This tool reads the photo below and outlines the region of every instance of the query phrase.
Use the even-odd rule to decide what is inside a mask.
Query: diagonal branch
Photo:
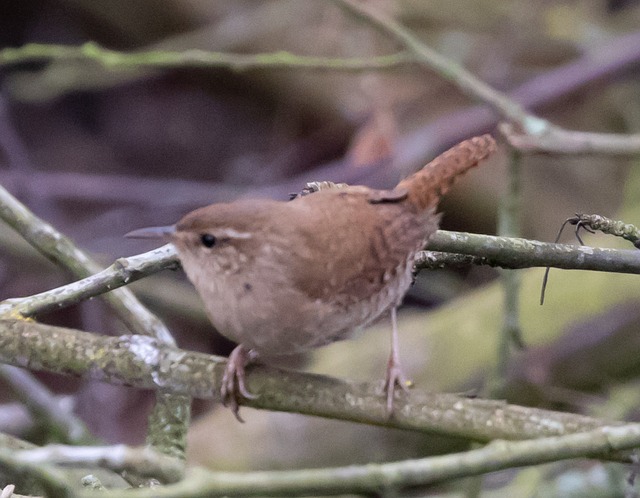
[[[529,133],[540,134],[548,129],[550,125],[547,121],[527,113],[523,107],[475,76],[460,65],[437,52],[417,38],[411,31],[398,22],[376,11],[365,3],[357,0],[333,0],[347,11],[362,20],[370,24],[386,35],[395,39],[404,46],[417,58],[418,62],[432,70],[445,79],[451,81],[465,94],[474,99],[488,104],[503,117],[520,125]]]
[[[341,7],[358,18],[370,24],[386,35],[396,40],[403,45],[417,58],[418,62],[434,71],[443,78],[453,83],[465,94],[488,105],[506,120],[517,125],[508,124],[502,128],[503,134],[514,147],[527,153],[600,154],[610,154],[631,155],[640,153],[640,135],[628,135],[582,132],[563,129],[526,111],[519,103],[503,93],[498,91],[475,76],[460,65],[438,53],[419,39],[408,29],[396,21],[376,11],[364,2],[356,0],[333,0]]]
[[[8,224],[35,248],[57,264],[67,269],[80,278],[99,272],[102,268],[85,253],[75,246],[72,241],[56,230],[53,226],[36,216],[0,185],[0,218]],[[158,392],[154,406],[150,416],[147,437],[148,442],[163,452],[183,457],[186,445],[186,436],[190,415],[191,400],[181,395],[169,395],[163,392]],[[130,289],[119,289],[104,296],[122,320],[132,331],[156,338],[166,344],[176,344],[165,324],[142,305]]]
[[[68,270],[78,278],[84,278],[101,271],[102,267],[81,250],[70,240],[48,223],[36,216],[5,189],[0,186],[0,218],[15,230],[28,242],[46,257],[58,265]],[[121,289],[107,295],[106,298],[121,319],[133,332],[158,337],[169,343],[173,343],[173,339],[169,331],[163,323],[143,306],[129,289]]]
[[[16,316],[32,317],[38,314],[72,305],[84,300],[104,294],[133,282],[139,279],[164,269],[171,269],[179,267],[175,248],[170,243],[154,250],[127,258],[119,258],[110,266],[95,274],[75,282],[28,297],[18,298],[13,298],[0,302],[0,317],[4,314]]]

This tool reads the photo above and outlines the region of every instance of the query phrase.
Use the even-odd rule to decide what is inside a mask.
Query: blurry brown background
[[[497,116],[461,95],[453,85],[417,64],[383,71],[350,72],[291,69],[192,69],[111,71],[91,61],[53,61],[0,66],[0,182],[30,208],[107,264],[117,257],[151,249],[150,243],[122,239],[123,234],[137,227],[171,224],[194,207],[253,194],[283,199],[313,180],[334,180],[386,188],[452,144],[471,135],[494,130]],[[637,29],[640,11],[636,1],[548,1],[544,2],[375,0],[367,2],[396,18],[436,50],[458,62],[499,90],[513,92],[539,115],[567,128],[593,131],[632,132],[640,125],[640,87],[638,79],[640,48],[613,42]],[[0,7],[0,43],[4,49],[32,42],[78,45],[88,40],[116,50],[185,50],[194,48],[235,53],[255,53],[285,50],[302,55],[361,57],[397,52],[399,47],[370,26],[352,18],[331,2],[295,1],[42,1],[4,2]],[[562,220],[578,211],[615,217],[622,202],[629,159],[533,157],[524,161],[524,237],[552,240]],[[111,442],[142,442],[146,413],[152,395],[100,384],[44,376],[57,389],[76,393],[77,409],[95,434]],[[134,285],[140,297],[170,325],[182,347],[226,354],[231,345],[212,333],[193,291],[181,274],[164,273]],[[505,158],[503,153],[461,182],[444,202],[444,228],[494,234],[498,201],[505,184]],[[34,293],[66,283],[70,279],[30,249],[5,227],[0,227],[0,299]],[[480,268],[458,273],[435,272],[419,280],[406,302],[414,307],[431,307],[493,280],[495,271]],[[636,318],[635,298],[626,291],[628,300],[585,324],[571,320],[573,333],[581,327],[588,329],[589,345],[583,350],[570,338],[558,364],[590,362],[589,348],[613,337]],[[94,301],[40,319],[95,332],[115,334],[126,332],[101,303]],[[590,397],[605,395],[601,378],[557,387],[578,394],[564,397],[559,405],[538,385],[533,396],[514,400],[581,411]],[[518,366],[529,365],[525,383],[512,392],[531,391],[530,371],[553,371],[553,355],[533,347]],[[385,432],[390,443],[374,457],[364,451],[363,460],[422,454],[424,442],[396,447],[394,432]],[[494,314],[493,323],[500,325],[498,297],[465,304]],[[443,384],[452,389],[483,384],[470,372]],[[600,74],[591,54],[604,60],[615,60],[626,49],[629,57]],[[639,369],[632,359],[625,372],[605,375],[633,380]],[[286,458],[299,464],[318,464],[331,445],[311,459]],[[345,376],[359,371],[354,355],[345,357]],[[259,431],[272,422],[261,421],[243,428],[245,435]],[[339,358],[356,345],[348,343],[330,348]],[[300,425],[299,417],[286,416],[284,427]],[[570,309],[557,289],[555,301]],[[551,280],[560,286],[561,273],[555,272]],[[572,330],[565,326],[554,341]],[[349,437],[362,441],[356,429]],[[236,430],[230,418],[223,423]]]

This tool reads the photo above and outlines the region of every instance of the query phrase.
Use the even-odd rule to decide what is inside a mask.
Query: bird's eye
[[[202,243],[205,247],[210,248],[214,246],[216,244],[217,240],[215,236],[211,234],[207,233],[200,235],[200,239]]]

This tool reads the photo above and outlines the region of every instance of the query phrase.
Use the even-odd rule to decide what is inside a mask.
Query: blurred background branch
[[[146,68],[166,69],[187,68],[226,68],[238,71],[244,71],[254,69],[295,69],[365,71],[388,69],[415,61],[405,53],[361,58],[338,58],[299,56],[285,51],[260,54],[236,54],[198,50],[186,50],[181,52],[161,51],[151,51],[131,53],[121,52],[106,49],[91,41],[78,47],[74,46],[39,44],[29,44],[19,48],[6,48],[0,51],[0,67],[32,62],[67,61],[95,61],[109,69]]]

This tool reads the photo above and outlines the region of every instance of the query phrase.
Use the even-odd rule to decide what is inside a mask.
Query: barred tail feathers
[[[436,206],[439,200],[449,189],[459,175],[476,166],[483,160],[495,152],[496,148],[495,140],[487,134],[463,141],[441,154],[418,171],[398,184],[397,189],[405,189],[408,193],[408,200],[420,211]]]

